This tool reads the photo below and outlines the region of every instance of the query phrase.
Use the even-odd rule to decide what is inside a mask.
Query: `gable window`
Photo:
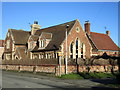
[[[76,31],[79,32],[80,31],[79,27],[76,27]]]
[[[6,48],[9,49],[10,47],[10,40],[7,40],[6,44]]]

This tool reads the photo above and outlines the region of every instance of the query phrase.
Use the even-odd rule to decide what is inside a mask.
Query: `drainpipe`
[[[67,74],[67,65],[68,57],[67,44],[67,31],[69,27],[69,25],[66,25],[66,53],[65,66],[65,74]]]

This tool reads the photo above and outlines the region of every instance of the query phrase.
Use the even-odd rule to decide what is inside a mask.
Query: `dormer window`
[[[45,46],[44,41],[45,40],[40,40],[39,45],[40,48],[43,48]]]
[[[39,38],[39,49],[42,49],[46,47],[52,39],[52,33],[42,32],[42,33]]]

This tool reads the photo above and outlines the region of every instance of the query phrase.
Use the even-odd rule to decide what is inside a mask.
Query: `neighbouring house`
[[[4,46],[4,40],[0,40],[0,60],[4,59],[3,58]]]
[[[90,24],[91,23],[87,22],[85,24],[85,31],[88,38],[92,46],[92,55],[90,56],[96,56],[100,55],[100,56],[106,53],[107,55],[114,56],[118,56],[119,55],[119,51],[120,49],[113,41],[110,37],[110,31],[106,31],[106,34],[93,32],[90,31]]]
[[[31,26],[31,31],[17,30],[13,29],[9,29],[6,36],[5,40],[4,53],[4,59],[10,60],[11,59],[27,59],[25,58],[34,59],[41,59],[46,58],[44,59],[54,58],[58,58],[58,53],[62,52],[61,53],[61,57],[65,59],[66,55],[70,58],[74,59],[81,58],[90,58],[93,56],[102,55],[105,53],[107,53],[109,55],[116,56],[118,55],[119,47],[114,43],[110,37],[110,31],[106,31],[106,34],[99,33],[93,32],[90,31],[90,22],[86,21],[85,24],[85,29],[84,31],[78,19],[76,20],[61,24],[45,28],[42,29],[40,25],[39,26],[37,21],[35,21]]]

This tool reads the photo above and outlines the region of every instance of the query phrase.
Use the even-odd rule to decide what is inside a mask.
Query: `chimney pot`
[[[106,33],[109,37],[110,35],[110,31],[106,31]]]
[[[34,24],[38,24],[38,21],[34,21]]]

